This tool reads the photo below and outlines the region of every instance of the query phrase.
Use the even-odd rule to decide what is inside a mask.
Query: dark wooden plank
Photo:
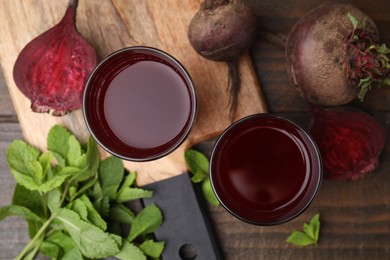
[[[16,122],[16,113],[12,104],[12,103],[4,78],[2,71],[0,69],[0,122],[7,121],[12,121]]]

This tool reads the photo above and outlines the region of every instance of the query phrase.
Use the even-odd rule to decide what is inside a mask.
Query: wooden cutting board
[[[138,171],[137,183],[142,185],[168,178],[183,173],[186,169],[183,155],[185,150],[194,144],[215,136],[221,133],[231,122],[229,115],[229,93],[227,89],[227,79],[228,71],[225,63],[209,61],[198,55],[191,46],[187,38],[187,29],[191,19],[197,11],[201,0],[167,0],[163,1],[143,0],[114,0],[108,1],[80,0],[77,12],[77,27],[82,35],[88,39],[96,49],[99,61],[110,53],[123,47],[139,45],[146,45],[161,49],[173,55],[184,65],[193,79],[196,88],[198,101],[198,116],[192,131],[187,140],[173,153],[159,160],[143,163],[125,162],[126,169]],[[13,66],[18,54],[25,45],[34,38],[59,22],[65,12],[68,2],[64,0],[53,1],[49,0],[25,0],[21,1],[9,0],[1,0],[0,5],[0,61],[10,94],[26,141],[42,149],[46,149],[46,139],[49,129],[55,124],[62,124],[78,136],[81,140],[85,141],[89,135],[83,119],[81,110],[75,111],[68,115],[61,117],[53,117],[48,114],[38,114],[31,111],[30,102],[19,90],[14,83],[12,75]],[[239,95],[238,109],[236,119],[250,114],[266,112],[266,106],[248,53],[240,61],[240,71],[242,82],[242,89]],[[108,155],[102,150],[103,157]]]

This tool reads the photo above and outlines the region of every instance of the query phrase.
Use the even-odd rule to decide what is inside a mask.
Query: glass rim
[[[194,83],[190,75],[184,66],[180,62],[180,61],[170,54],[160,49],[149,46],[129,46],[117,50],[109,54],[101,61],[98,64],[93,70],[86,81],[82,101],[82,110],[84,121],[90,134],[99,145],[99,146],[112,155],[119,158],[127,161],[140,162],[145,162],[159,159],[173,152],[186,140],[192,129],[197,116],[197,97]],[[139,51],[154,55],[156,54],[161,55],[161,59],[165,59],[169,62],[172,62],[173,66],[178,69],[177,73],[183,77],[183,81],[187,81],[188,83],[186,83],[191,101],[190,112],[188,122],[183,128],[184,132],[177,134],[181,136],[173,145],[161,152],[150,156],[140,157],[132,157],[123,155],[114,151],[100,140],[91,125],[87,114],[88,106],[86,105],[87,101],[87,94],[91,87],[91,80],[99,73],[99,69],[110,60],[125,52]]]
[[[247,223],[260,226],[270,226],[282,224],[287,222],[297,217],[303,213],[310,205],[318,193],[322,182],[323,169],[323,165],[321,155],[318,147],[316,143],[310,134],[295,122],[289,119],[285,118],[281,116],[275,115],[268,113],[259,113],[246,116],[236,121],[229,126],[220,134],[215,143],[212,149],[210,156],[210,163],[209,168],[210,176],[210,180],[213,192],[220,203],[229,213],[238,219]],[[318,180],[314,183],[315,187],[311,195],[307,201],[303,206],[299,208],[299,205],[294,206],[293,209],[298,208],[300,209],[297,212],[290,216],[277,221],[254,221],[246,218],[242,216],[238,213],[233,210],[222,200],[217,191],[214,183],[215,181],[213,175],[213,166],[216,162],[215,156],[220,145],[228,133],[241,124],[247,121],[259,117],[265,117],[272,118],[286,122],[290,124],[302,132],[306,136],[309,141],[315,152],[316,161],[318,162],[318,169],[312,170],[312,172],[318,172]],[[304,201],[306,198],[302,198],[298,201]],[[314,185],[309,183],[307,186]],[[272,212],[270,211],[263,211],[266,212]]]

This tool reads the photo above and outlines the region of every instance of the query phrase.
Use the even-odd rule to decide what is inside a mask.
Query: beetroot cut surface
[[[87,40],[80,35],[75,25],[77,1],[70,1],[68,7],[64,16],[58,24],[29,42],[20,53],[14,65],[13,74],[14,80],[17,86],[26,97],[30,99],[31,103],[31,108],[34,112],[45,113],[52,111],[52,115],[57,116],[61,116],[66,114],[73,110],[81,108],[82,104],[82,96],[86,80],[96,65],[96,54],[94,49]]]
[[[353,108],[343,107],[333,108],[322,110],[313,106],[314,119],[313,123],[309,131],[316,142],[320,150],[323,162],[324,170],[324,178],[332,180],[355,180],[363,177],[375,170],[378,164],[378,158],[384,146],[386,137],[384,127],[372,117],[365,113]]]

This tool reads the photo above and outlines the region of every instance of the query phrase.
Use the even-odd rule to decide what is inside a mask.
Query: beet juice
[[[147,47],[131,47],[113,53],[97,66],[88,80],[84,95],[84,114],[89,130],[102,147],[111,153],[124,159],[138,161],[146,161],[162,157],[172,151],[181,144],[188,134],[194,120],[196,112],[196,99],[193,84],[188,74],[180,63],[169,55],[159,50]]]
[[[282,223],[291,219],[300,214],[310,203],[318,190],[322,175],[322,166],[319,152],[314,142],[306,132],[294,123],[279,117],[264,114],[260,114],[247,117],[238,121],[226,130],[218,140],[213,150],[211,158],[211,179],[214,191],[223,206],[235,216],[250,223],[262,225],[270,225]]]

